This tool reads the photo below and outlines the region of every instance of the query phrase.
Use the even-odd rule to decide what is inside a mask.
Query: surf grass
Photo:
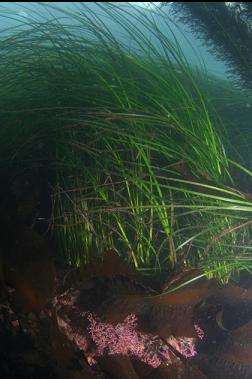
[[[162,270],[190,264],[201,265],[210,273],[214,264],[222,265],[218,271],[227,279],[230,275],[230,269],[223,275],[223,267],[234,253],[227,255],[223,245],[237,244],[237,234],[229,233],[219,240],[214,255],[208,245],[228,226],[230,230],[240,217],[246,220],[251,209],[250,203],[239,193],[224,186],[233,185],[222,139],[222,126],[198,84],[194,73],[188,64],[171,32],[169,37],[160,30],[153,15],[138,10],[130,17],[128,8],[109,3],[97,3],[96,12],[85,3],[73,4],[72,9],[63,9],[55,5],[39,3],[48,15],[45,20],[32,11],[29,18],[23,17],[16,27],[2,32],[1,43],[0,84],[1,114],[3,122],[1,130],[2,165],[17,173],[24,165],[46,166],[55,173],[53,203],[53,228],[60,255],[71,265],[79,265],[90,261],[93,256],[113,247],[138,269]],[[105,20],[120,28],[124,36],[122,40],[112,32]],[[169,31],[169,21],[166,15],[163,20]],[[124,40],[131,41],[131,46],[125,44]],[[102,18],[97,9],[103,12]],[[15,17],[9,14],[3,17]]]

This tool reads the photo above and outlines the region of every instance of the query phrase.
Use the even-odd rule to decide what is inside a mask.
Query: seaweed
[[[196,35],[204,41],[207,47],[218,59],[227,64],[229,74],[235,78],[239,77],[245,87],[251,90],[252,86],[252,19],[251,4],[247,2],[235,2],[231,3],[223,2],[172,2],[171,12],[178,18],[176,19],[189,26]]]

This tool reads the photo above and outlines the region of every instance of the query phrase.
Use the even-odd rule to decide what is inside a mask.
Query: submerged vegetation
[[[17,202],[23,175],[43,177],[50,186],[52,201],[51,230],[57,246],[57,256],[72,265],[87,263],[94,256],[110,249],[115,250],[140,270],[179,270],[188,265],[202,268],[208,276],[216,275],[223,283],[243,269],[251,270],[251,195],[246,193],[252,174],[249,168],[242,167],[246,162],[245,144],[240,152],[237,145],[235,151],[231,146],[234,132],[227,116],[222,118],[216,112],[215,90],[228,94],[228,104],[241,96],[239,89],[223,92],[222,87],[230,85],[216,78],[208,82],[204,73],[193,70],[187,62],[169,26],[171,21],[160,11],[159,17],[170,31],[169,36],[160,29],[154,15],[138,9],[131,15],[127,7],[109,3],[76,3],[64,8],[47,3],[39,3],[40,10],[44,12],[43,18],[37,11],[19,4],[20,9],[29,13],[25,16],[17,16],[6,10],[0,14],[2,19],[15,21],[13,26],[1,30],[0,94],[1,122],[1,177],[7,187],[1,189],[2,207],[11,192]],[[244,95],[247,103],[252,104],[251,98]]]
[[[218,58],[227,64],[229,73],[239,79],[243,84],[245,88],[252,89],[252,73],[251,69],[252,59],[252,33],[251,29],[252,21],[252,7],[250,2],[212,2],[211,4],[208,2],[172,2],[172,8],[173,14],[178,16],[179,20],[190,26],[194,33],[206,42],[209,50]],[[165,6],[167,3],[163,3]]]

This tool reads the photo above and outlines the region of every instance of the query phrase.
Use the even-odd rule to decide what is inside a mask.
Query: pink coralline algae
[[[196,355],[197,353],[195,347],[195,338],[183,337],[174,338],[176,337],[170,337],[167,341],[174,349],[184,356],[184,357],[189,358]]]
[[[195,339],[191,338],[170,338],[167,344],[157,336],[142,333],[137,330],[137,319],[136,315],[131,314],[121,323],[114,326],[111,324],[102,322],[92,314],[90,313],[86,316],[90,323],[89,328],[89,333],[97,348],[97,356],[101,356],[106,354],[110,355],[121,354],[132,357],[148,364],[154,368],[158,367],[161,363],[168,365],[179,360],[179,358],[170,349],[169,344],[177,351],[186,358],[196,355],[195,344]]]
[[[203,330],[198,324],[194,324],[194,327],[196,331],[198,338],[202,340],[204,338],[205,334]]]

